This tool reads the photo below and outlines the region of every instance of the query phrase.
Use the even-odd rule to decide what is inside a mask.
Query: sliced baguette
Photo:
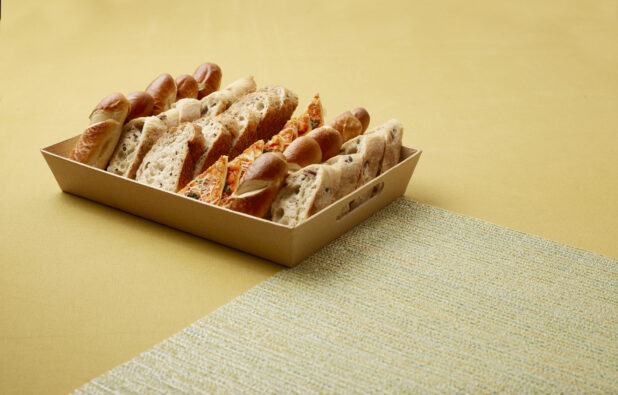
[[[197,161],[194,172],[194,178],[206,170],[222,156],[227,154],[232,147],[234,132],[237,132],[237,124],[233,124],[229,118],[214,117],[216,118],[201,118],[193,123],[201,128],[205,143],[204,151]]]
[[[267,141],[270,137],[279,131],[281,128],[277,129],[278,119],[278,109],[280,105],[279,97],[275,93],[269,92],[253,92],[242,97],[237,101],[232,104],[228,110],[230,113],[235,112],[243,108],[248,108],[257,111],[261,117],[257,128],[257,138]]]
[[[157,141],[168,129],[165,123],[155,116],[143,117],[134,119],[125,124],[119,141],[107,167],[107,171],[132,179],[134,179],[138,169],[147,153]]]
[[[281,86],[267,86],[260,89],[258,92],[271,92],[277,95],[279,99],[279,106],[277,110],[277,117],[273,126],[276,130],[276,132],[280,131],[293,114],[298,105],[298,96],[293,92],[288,89]]]
[[[367,135],[372,134],[380,135],[384,139],[385,145],[385,149],[379,172],[381,174],[393,167],[399,162],[402,143],[403,130],[403,126],[401,122],[395,119],[392,119],[382,125],[377,127],[366,133]]]
[[[205,143],[204,137],[199,126],[191,123],[184,123],[169,130],[161,136],[144,158],[137,172],[136,181],[172,192],[177,192],[193,179],[194,175],[195,164],[204,151]]]
[[[271,207],[271,215],[274,222],[286,225],[294,226],[326,207],[334,201],[337,187],[341,174],[340,170],[336,167],[330,166],[323,164],[314,164],[288,175],[284,186],[277,195]]]
[[[257,129],[260,119],[260,114],[256,111],[250,108],[240,108],[238,109],[226,111],[223,115],[228,116],[236,120],[239,126],[238,133],[234,138],[231,149],[228,155],[231,160],[238,156],[247,148],[257,140]]]

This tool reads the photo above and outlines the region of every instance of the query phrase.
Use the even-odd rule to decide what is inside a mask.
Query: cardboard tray
[[[201,202],[184,196],[159,189],[86,165],[66,159],[80,135],[40,150],[63,192],[89,199],[120,210],[196,235],[286,266],[293,267],[322,247],[362,221],[404,193],[421,154],[420,150],[402,147],[400,162],[393,168],[294,227],[283,225]],[[367,201],[344,215],[340,215],[346,206],[363,192],[371,190],[379,184],[380,191]]]

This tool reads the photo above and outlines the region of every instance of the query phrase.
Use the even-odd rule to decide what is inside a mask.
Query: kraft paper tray
[[[404,193],[421,154],[421,150],[402,146],[400,162],[393,168],[294,227],[282,225],[205,203],[156,188],[86,165],[67,159],[79,136],[40,149],[62,191],[88,199],[225,245],[292,268],[320,248],[370,216]],[[340,218],[343,209],[356,197],[382,183],[381,191],[367,201]]]

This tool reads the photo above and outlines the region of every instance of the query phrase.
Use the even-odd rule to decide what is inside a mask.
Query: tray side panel
[[[294,228],[294,253],[292,266],[296,265],[319,249],[361,222],[405,193],[407,186],[421,155],[421,151],[402,146],[401,160],[399,164],[333,204]],[[383,187],[379,193],[343,216],[340,215],[356,197],[383,183]]]
[[[62,190],[171,227],[217,242],[284,265],[290,264],[292,255],[292,229],[249,216],[199,202],[177,194],[150,187],[104,171],[72,161],[43,149],[42,153]]]

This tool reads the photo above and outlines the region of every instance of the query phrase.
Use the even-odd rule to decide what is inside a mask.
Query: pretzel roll
[[[220,86],[222,76],[222,72],[218,65],[211,63],[203,63],[197,68],[193,74],[194,79],[196,80],[199,88],[198,99],[201,99],[218,90]]]
[[[195,99],[198,97],[199,89],[197,81],[191,76],[187,74],[183,74],[176,78],[177,91],[176,100],[178,100],[186,98]]]
[[[176,100],[177,89],[175,81],[170,74],[163,74],[158,77],[146,88],[146,92],[152,96],[154,100],[153,111],[153,115],[157,115],[164,111],[168,110]]]
[[[367,129],[370,122],[370,118],[369,114],[366,109],[362,107],[359,107],[352,110],[351,113],[360,121],[362,125],[362,129],[361,134],[365,132]]]
[[[283,153],[287,161],[290,165],[290,170],[297,170],[311,164],[320,163],[322,158],[322,152],[319,144],[314,138],[306,136],[301,136],[292,142]]]
[[[328,126],[324,126],[313,130],[306,135],[307,136],[312,138],[319,144],[322,153],[321,162],[323,162],[338,154],[343,143],[343,139],[340,133],[334,128]]]
[[[343,139],[343,143],[363,133],[363,126],[361,121],[357,118],[349,111],[343,113],[328,123],[328,127],[329,126],[337,130],[341,135]]]
[[[132,93],[127,96],[127,100],[129,101],[130,105],[130,109],[129,113],[126,118],[126,122],[136,118],[145,117],[152,115],[154,100],[151,95],[145,92],[141,91],[137,91]]]
[[[120,123],[124,123],[126,117],[130,109],[130,104],[126,97],[120,93],[112,93],[101,100],[91,113],[89,117],[92,125],[93,124],[110,119],[112,119]]]
[[[269,152],[261,155],[249,167],[238,188],[232,195],[225,206],[233,210],[259,217],[264,217],[270,210],[271,205],[280,189],[287,174],[288,167],[284,156],[280,153],[275,153]]]

